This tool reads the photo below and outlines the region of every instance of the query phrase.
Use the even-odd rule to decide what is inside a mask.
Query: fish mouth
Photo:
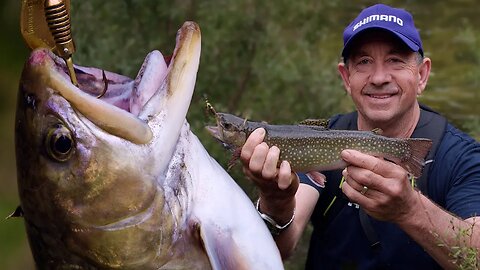
[[[213,137],[218,141],[222,143],[224,143],[223,140],[222,131],[221,133],[221,128],[217,126],[205,126],[206,131]]]
[[[64,61],[46,49],[41,49],[33,52],[26,65],[32,69],[34,75],[48,87],[62,96],[79,112],[100,128],[111,134],[137,144],[147,144],[155,137],[148,122],[162,111],[169,110],[169,124],[176,122],[183,124],[193,93],[199,63],[201,38],[199,26],[194,22],[185,22],[177,33],[176,45],[171,60],[165,59],[160,52],[154,51],[148,54],[135,80],[117,74],[92,67],[75,66],[78,83],[78,87],[71,83]],[[104,95],[100,98],[96,98],[104,91]],[[181,125],[176,124],[179,133]]]

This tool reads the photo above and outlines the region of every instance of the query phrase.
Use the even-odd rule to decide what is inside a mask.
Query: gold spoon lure
[[[20,25],[22,35],[26,43],[32,50],[41,47],[46,47],[53,51],[59,56],[63,58],[66,64],[72,83],[78,87],[78,84],[73,64],[72,56],[75,51],[75,45],[72,39],[70,17],[69,13],[70,5],[70,0],[22,0],[21,18]]]

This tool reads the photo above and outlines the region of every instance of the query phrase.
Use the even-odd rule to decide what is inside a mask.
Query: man
[[[423,56],[422,42],[413,22],[412,16],[406,11],[379,4],[366,8],[344,31],[343,61],[338,66],[346,91],[351,97],[357,109],[355,113],[331,118],[332,128],[342,126],[347,129],[370,130],[381,128],[385,136],[403,138],[427,134],[429,130],[440,130],[428,137],[437,137],[433,160],[423,173],[428,175],[424,189],[413,188],[407,172],[399,166],[389,161],[352,150],[344,150],[340,156],[349,166],[338,172],[311,172],[304,176],[291,171],[289,163],[285,161],[277,168],[280,150],[276,147],[270,147],[263,142],[265,131],[259,128],[251,134],[242,149],[241,156],[245,173],[259,188],[258,210],[274,233],[274,237],[284,259],[291,255],[308,222],[314,225],[306,269],[380,269],[451,269],[459,267],[479,267],[480,224],[475,217],[480,211],[480,144],[448,123],[440,129],[437,119],[444,119],[420,107],[417,98],[425,89],[431,71],[431,60]],[[472,256],[470,262],[463,256]]]

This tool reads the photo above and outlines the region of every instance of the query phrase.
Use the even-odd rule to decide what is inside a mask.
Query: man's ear
[[[344,87],[348,94],[351,95],[350,81],[349,76],[349,71],[345,63],[344,62],[340,62],[338,65],[338,70],[341,76],[343,81]]]
[[[417,95],[421,95],[426,87],[429,77],[431,70],[431,59],[427,57],[426,56],[423,60],[422,64],[420,64],[418,76],[419,76],[419,81],[417,91]]]

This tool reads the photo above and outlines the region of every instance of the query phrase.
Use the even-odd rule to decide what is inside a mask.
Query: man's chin
[[[393,110],[389,109],[380,108],[378,109],[368,108],[363,114],[367,121],[373,124],[375,124],[379,127],[384,125],[390,122],[394,119],[394,114]]]

